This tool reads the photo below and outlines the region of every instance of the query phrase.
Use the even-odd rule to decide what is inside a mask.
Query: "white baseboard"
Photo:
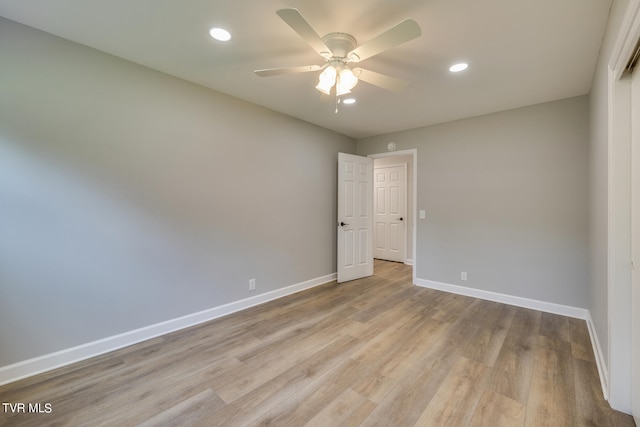
[[[411,259],[405,259],[404,264],[407,265],[411,265],[412,267],[413,263],[413,260]]]
[[[5,384],[84,360],[172,332],[192,326],[224,316],[289,295],[336,280],[336,273],[331,274],[237,301],[152,325],[59,351],[9,365],[0,367],[0,385]]]
[[[609,396],[608,395],[608,370],[596,331],[590,312],[586,320],[594,354],[599,375],[604,399],[608,401]]]
[[[587,309],[580,308],[526,298],[514,296],[449,284],[417,278],[416,283],[419,286],[443,291],[477,298],[527,308],[565,316],[587,320],[589,313]]]
[[[586,321],[595,357],[604,397],[608,401],[608,371],[599,341],[589,310],[581,308],[574,307],[514,296],[449,284],[428,280],[418,278],[415,285],[419,286],[477,298],[521,307],[576,318],[582,319]]]

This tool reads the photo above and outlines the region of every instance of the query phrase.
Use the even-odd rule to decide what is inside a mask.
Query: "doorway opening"
[[[373,209],[374,220],[372,241],[373,241],[373,255],[376,260],[384,260],[398,262],[412,266],[412,282],[416,284],[416,231],[417,181],[417,149],[412,149],[385,153],[373,154],[367,156],[373,159]]]

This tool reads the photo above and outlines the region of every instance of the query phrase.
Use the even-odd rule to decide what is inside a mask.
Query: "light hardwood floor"
[[[412,286],[410,266],[376,260],[376,276],[343,284],[331,283],[219,319],[44,374],[0,387],[0,402],[51,403],[51,414],[10,414],[0,409],[0,426],[40,425],[82,426],[173,425],[232,426],[274,425],[286,426],[634,426],[632,417],[611,410],[603,398],[588,333],[584,321]]]

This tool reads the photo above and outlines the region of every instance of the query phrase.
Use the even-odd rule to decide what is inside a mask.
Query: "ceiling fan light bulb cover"
[[[327,95],[330,95],[331,86],[328,87],[324,86],[320,83],[316,86],[316,89],[323,93]]]
[[[355,76],[353,72],[348,68],[344,68],[340,70],[339,75],[337,79],[336,88],[336,92],[338,96],[344,95],[350,93],[352,88],[357,84],[358,80]]]
[[[351,89],[358,83],[358,79],[350,68],[343,68],[340,72],[340,80],[339,78],[340,85],[346,88]]]
[[[329,66],[321,73],[319,77],[320,81],[331,81],[335,83],[335,80],[337,75],[337,71],[335,67],[331,66]]]
[[[337,75],[337,71],[333,66],[329,66],[320,74],[319,78],[319,82],[316,88],[320,91],[324,93],[329,95],[332,87],[335,85]]]

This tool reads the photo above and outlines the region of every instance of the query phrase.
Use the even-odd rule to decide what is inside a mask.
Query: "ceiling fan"
[[[383,74],[361,68],[350,68],[348,64],[362,61],[420,36],[421,30],[418,24],[412,19],[407,19],[358,47],[355,37],[349,34],[338,32],[329,33],[323,37],[319,36],[296,8],[279,9],[276,13],[320,55],[325,59],[325,63],[321,65],[312,65],[254,70],[258,76],[265,77],[286,74],[322,71],[319,77],[318,90],[329,95],[334,87],[336,97],[350,93],[352,88],[361,80],[390,91],[399,91],[407,85],[405,81]]]

